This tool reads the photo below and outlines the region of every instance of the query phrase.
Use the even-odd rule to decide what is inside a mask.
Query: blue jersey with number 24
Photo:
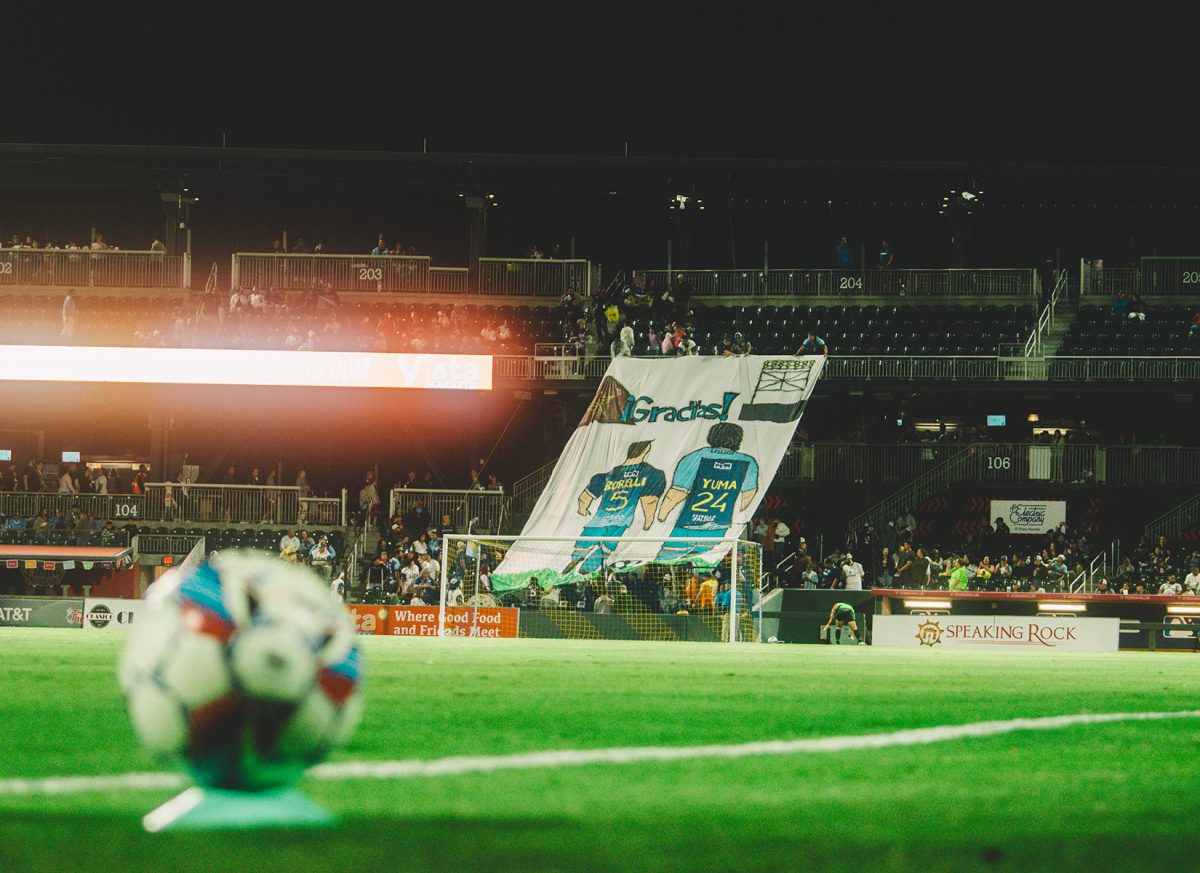
[[[742,491],[757,490],[759,474],[757,461],[751,456],[729,449],[706,447],[690,453],[682,458],[676,468],[671,487],[688,491],[683,510],[676,522],[676,527],[707,530],[726,529],[732,525],[735,510]]]

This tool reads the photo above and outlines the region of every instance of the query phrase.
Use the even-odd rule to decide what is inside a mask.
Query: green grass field
[[[146,835],[139,818],[174,792],[127,792],[48,797],[0,796],[0,871],[302,871],[921,870],[1196,869],[1200,864],[1200,721],[1180,720],[1078,727],[864,752],[544,769],[384,781],[304,781],[303,789],[343,818],[332,831]],[[981,653],[819,647],[565,641],[366,638],[367,711],[356,735],[336,759],[373,760],[619,746],[690,745],[869,733],[994,719],[1094,712],[1196,709],[1200,704],[1200,663],[1193,655]],[[0,779],[153,770],[155,765],[137,748],[114,678],[119,635],[0,628]]]

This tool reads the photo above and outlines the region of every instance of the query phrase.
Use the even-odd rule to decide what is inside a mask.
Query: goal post
[[[762,548],[756,543],[725,537],[662,538],[617,536],[612,538],[511,536],[445,534],[442,541],[441,579],[438,615],[438,635],[736,642],[759,641],[761,625]]]

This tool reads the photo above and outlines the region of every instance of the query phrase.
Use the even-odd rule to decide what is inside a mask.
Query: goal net
[[[454,635],[679,641],[752,642],[760,637],[761,551],[758,544],[733,539],[620,537],[612,540],[450,535],[444,536],[439,630]]]

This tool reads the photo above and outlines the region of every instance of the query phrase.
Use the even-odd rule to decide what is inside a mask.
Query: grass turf
[[[0,796],[0,871],[113,870],[495,870],[938,870],[1193,869],[1200,849],[1195,827],[1200,725],[1191,721],[1092,726],[863,752],[521,771],[392,781],[304,781],[304,791],[342,816],[342,824],[331,831],[145,835],[139,817],[171,793],[135,792],[30,798]],[[984,720],[1085,712],[1195,709],[1200,699],[1200,666],[1191,655],[990,653],[670,643],[367,638],[368,704],[362,725],[338,759],[420,758],[622,745],[686,745],[873,732]],[[156,769],[135,743],[114,679],[119,635],[0,628],[0,779]]]

